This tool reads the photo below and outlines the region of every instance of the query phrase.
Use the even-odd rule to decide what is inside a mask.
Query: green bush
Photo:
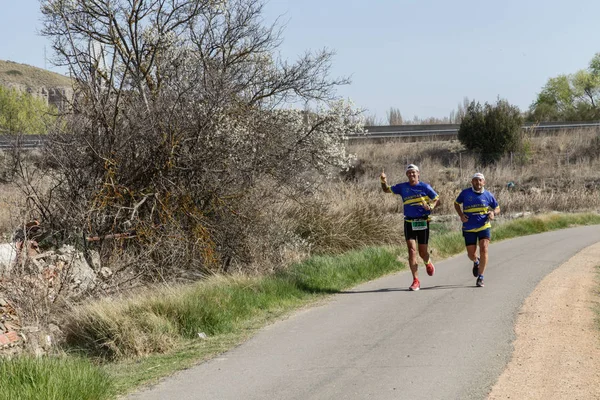
[[[484,165],[495,163],[505,154],[518,148],[523,120],[518,107],[510,105],[506,100],[499,100],[493,106],[487,103],[483,106],[478,102],[473,101],[468,107],[459,127],[458,138],[465,147],[480,154],[480,162]]]
[[[52,106],[48,106],[44,100],[25,92],[20,92],[15,89],[0,87],[0,134],[44,134],[48,132],[48,128],[55,120],[56,112]]]

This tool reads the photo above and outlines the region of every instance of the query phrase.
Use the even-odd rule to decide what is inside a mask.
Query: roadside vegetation
[[[109,375],[100,369],[94,366],[89,361],[70,357],[46,358],[20,357],[15,359],[0,359],[0,398],[7,400],[37,400],[41,399],[50,400],[101,400],[111,398],[114,394],[113,384]]]

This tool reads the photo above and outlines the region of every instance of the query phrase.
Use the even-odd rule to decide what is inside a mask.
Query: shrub
[[[514,150],[519,146],[520,132],[523,120],[518,107],[510,105],[506,100],[498,100],[494,106],[487,103],[483,106],[478,102],[473,101],[468,107],[459,129],[458,138],[467,149],[480,153],[480,162],[485,165],[495,163],[506,153]]]

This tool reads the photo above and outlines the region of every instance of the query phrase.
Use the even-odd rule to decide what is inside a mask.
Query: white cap
[[[478,172],[473,175],[472,179],[478,178],[480,179],[485,180],[484,176],[483,174]]]
[[[406,171],[404,172],[407,172],[411,170],[415,170],[415,171],[419,172],[419,167],[414,164],[410,164],[406,167]]]

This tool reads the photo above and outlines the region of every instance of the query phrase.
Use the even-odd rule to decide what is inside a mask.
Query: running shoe
[[[476,284],[477,287],[484,287],[484,278],[481,276],[480,275],[477,279]]]
[[[478,257],[477,260],[473,263],[473,267],[472,272],[474,277],[478,277],[479,273],[479,268],[480,260]]]
[[[418,291],[420,288],[420,282],[416,277],[413,281],[412,285],[409,288],[409,290],[414,291]]]
[[[435,268],[432,262],[430,260],[426,265],[426,271],[429,276],[433,276],[435,271]]]

